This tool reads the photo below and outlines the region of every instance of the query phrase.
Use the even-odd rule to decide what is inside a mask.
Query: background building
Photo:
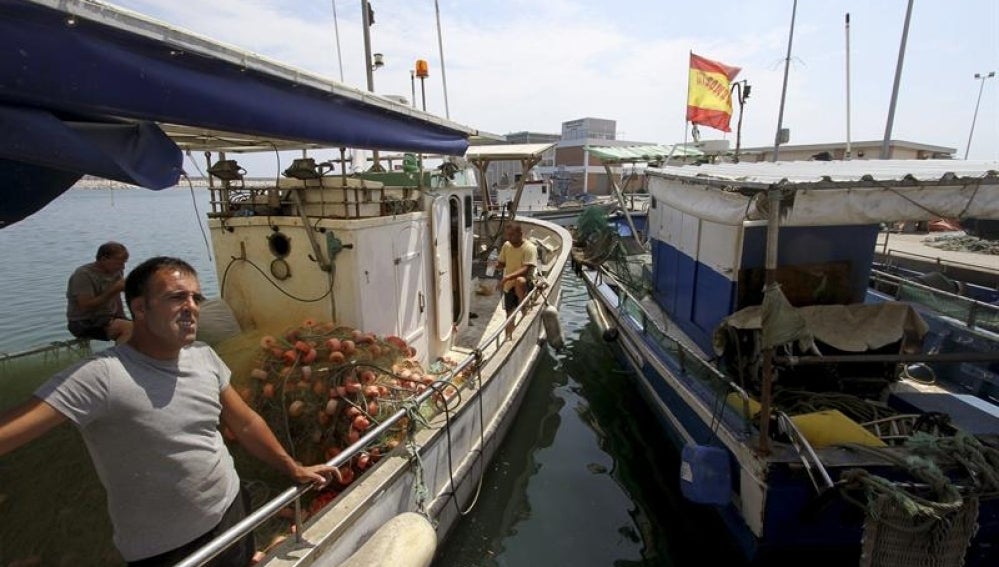
[[[846,160],[846,141],[823,144],[793,145],[781,145],[778,155],[778,161],[804,161],[816,159],[831,160]],[[889,159],[953,159],[957,149],[952,148],[918,143],[900,140],[889,140]],[[879,159],[883,141],[869,141],[851,142],[851,159]],[[740,161],[752,162],[771,161],[773,157],[773,146],[763,147],[743,148],[740,152]]]
[[[506,141],[512,144],[555,143],[532,171],[533,175],[550,181],[554,200],[559,201],[589,194],[597,196],[610,194],[611,186],[604,165],[587,150],[588,146],[630,146],[655,144],[655,142],[617,140],[616,121],[591,116],[562,122],[560,134],[523,131],[507,134]],[[846,141],[830,143],[780,146],[779,161],[842,160],[846,155]],[[889,143],[889,159],[953,159],[957,149],[892,139]],[[520,162],[492,162],[486,175],[488,187],[506,187],[514,183],[522,173]],[[612,171],[625,191],[641,191],[644,187],[644,164],[634,166],[614,167]],[[727,140],[704,140],[697,146],[710,161],[730,161],[734,154]],[[859,141],[850,143],[850,159],[879,159],[882,141]],[[773,146],[740,148],[740,161],[747,162],[771,161],[773,156]]]

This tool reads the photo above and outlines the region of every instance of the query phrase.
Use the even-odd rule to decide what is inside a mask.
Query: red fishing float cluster
[[[426,372],[415,357],[417,352],[400,337],[380,336],[353,328],[308,320],[280,336],[270,335],[261,338],[259,355],[248,376],[235,376],[233,382],[240,394],[267,422],[292,456],[305,465],[327,462],[360,439],[364,434],[403,407],[408,400],[423,392],[456,364],[445,359],[434,364],[437,374]],[[307,511],[313,513],[327,504],[385,454],[404,440],[409,423],[408,418],[404,418],[340,467],[329,487],[313,497]],[[456,396],[460,378],[433,386],[440,391],[434,397],[437,403]],[[427,407],[439,409],[439,403]]]

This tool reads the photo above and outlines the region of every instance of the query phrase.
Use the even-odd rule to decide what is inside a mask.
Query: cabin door
[[[428,340],[425,326],[427,303],[425,281],[425,265],[423,249],[420,245],[420,232],[418,224],[409,224],[396,233],[392,243],[396,286],[396,298],[389,299],[398,301],[397,310],[397,324],[399,336],[421,353],[427,352]]]
[[[449,198],[441,196],[433,200],[433,216],[432,231],[433,235],[432,248],[434,273],[432,278],[434,287],[435,297],[434,307],[435,313],[434,318],[438,340],[446,341],[450,338],[452,331],[452,312],[453,306],[452,287],[451,242],[450,234],[451,226]]]

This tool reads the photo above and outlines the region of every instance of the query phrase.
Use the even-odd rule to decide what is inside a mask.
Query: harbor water
[[[548,349],[540,360],[523,405],[483,480],[479,497],[438,552],[433,567],[644,566],[744,565],[719,520],[708,509],[688,504],[679,493],[679,454],[657,433],[658,427],[630,378],[586,316],[586,290],[574,275],[567,271],[560,314],[567,345],[560,354]],[[174,188],[159,192],[106,189],[73,189],[32,217],[0,231],[0,249],[5,270],[0,271],[0,285],[7,299],[0,303],[0,352],[10,353],[69,338],[64,327],[65,281],[76,266],[92,260],[98,244],[107,240],[121,240],[131,251],[130,267],[152,255],[172,255],[187,259],[199,270],[206,296],[218,296],[218,284],[203,224],[209,196],[204,189]],[[0,567],[23,561],[37,565],[116,565],[119,561],[111,545],[102,492],[76,434],[66,426],[33,443],[52,448],[65,437],[71,449],[26,453],[26,447],[0,458]],[[3,372],[0,387],[0,410],[18,402],[32,391],[15,373]],[[37,471],[30,479],[12,477],[12,462],[32,458]]]

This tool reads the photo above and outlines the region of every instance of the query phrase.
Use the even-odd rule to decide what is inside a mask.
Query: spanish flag
[[[732,114],[732,106],[730,84],[741,69],[704,58],[691,52],[688,88],[687,120],[691,123],[708,126],[726,132],[730,132],[729,122]]]

